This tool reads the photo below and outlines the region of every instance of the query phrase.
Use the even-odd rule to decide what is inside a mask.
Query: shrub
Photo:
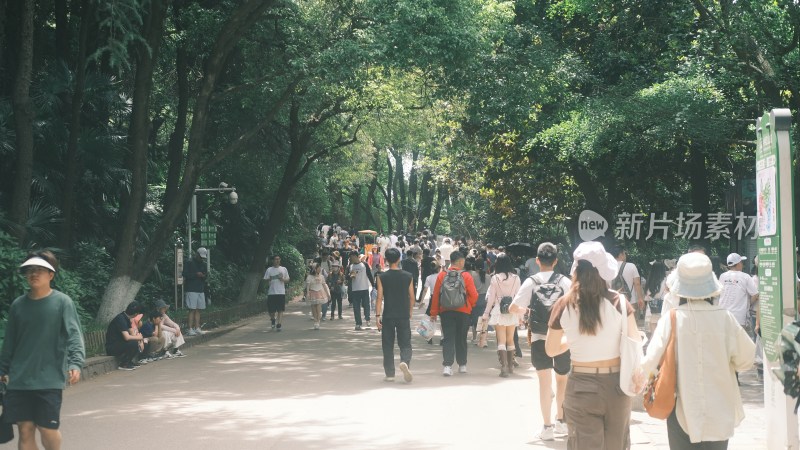
[[[14,299],[24,294],[27,290],[27,284],[19,272],[19,267],[26,254],[23,250],[19,249],[16,242],[11,236],[0,230],[0,317],[5,318],[9,308]]]

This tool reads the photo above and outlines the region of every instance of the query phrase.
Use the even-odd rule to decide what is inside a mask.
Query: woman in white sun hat
[[[620,350],[622,321],[627,320],[628,337],[637,341],[641,339],[636,323],[633,308],[625,297],[608,288],[610,282],[616,278],[618,271],[618,262],[599,242],[584,242],[577,247],[573,254],[572,285],[569,291],[552,306],[545,346],[546,353],[552,357],[570,350],[572,372],[568,379],[563,409],[568,428],[567,449],[595,449],[622,450],[630,447],[629,429],[632,399],[620,390],[620,371],[621,367]],[[625,318],[620,312],[620,304],[625,305],[626,311]]]
[[[745,417],[735,372],[750,369],[754,358],[754,343],[730,312],[713,303],[713,298],[720,294],[721,286],[714,276],[711,259],[701,253],[688,253],[678,260],[677,267],[668,282],[671,294],[679,301],[675,309],[676,321],[676,336],[677,396],[675,408],[667,420],[667,431],[671,449],[725,449],[734,429]],[[665,314],[657,325],[643,362],[645,377],[654,374],[668,343],[672,329],[670,314]]]

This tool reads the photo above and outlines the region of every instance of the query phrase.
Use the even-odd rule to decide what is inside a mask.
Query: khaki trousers
[[[630,448],[629,427],[632,400],[619,389],[619,373],[607,374],[587,374],[573,373],[569,375],[563,408],[569,431],[567,446],[568,450],[626,450]]]

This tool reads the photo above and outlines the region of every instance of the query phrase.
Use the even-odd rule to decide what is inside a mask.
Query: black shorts
[[[566,375],[570,373],[571,365],[570,353],[569,350],[553,358],[547,355],[545,348],[545,340],[539,340],[533,342],[531,346],[531,360],[532,364],[536,370],[554,369],[557,374],[562,375]]]
[[[272,295],[268,295],[267,300],[267,308],[269,313],[281,312],[285,311],[285,294],[276,294]]]
[[[60,425],[60,414],[63,389],[44,389],[42,390],[8,390],[5,396],[3,404],[3,418],[6,423],[31,422],[40,427],[50,429],[58,429]]]

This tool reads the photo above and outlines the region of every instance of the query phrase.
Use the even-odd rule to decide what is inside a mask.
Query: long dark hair
[[[467,257],[465,264],[465,269],[469,271],[473,271],[478,272],[481,283],[485,283],[486,279],[486,275],[483,262],[482,261],[478,261],[473,257]]]
[[[602,320],[600,316],[600,306],[605,299],[610,296],[606,281],[601,278],[596,268],[589,262],[585,260],[579,260],[573,276],[571,289],[565,296],[569,305],[578,310],[580,314],[579,329],[581,334],[591,335],[595,335],[598,325],[602,325]]]
[[[662,261],[656,261],[651,268],[646,284],[645,292],[651,294],[649,295],[654,296],[660,292],[661,288],[661,284],[666,276],[666,267]]]
[[[509,274],[516,273],[511,259],[508,255],[503,253],[498,256],[495,263],[495,274],[500,274],[502,273],[506,275],[505,279],[509,279]]]

